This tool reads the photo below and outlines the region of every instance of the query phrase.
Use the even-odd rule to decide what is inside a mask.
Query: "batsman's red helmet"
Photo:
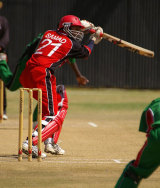
[[[65,24],[69,24],[71,26],[79,26],[83,28],[85,27],[81,24],[80,20],[77,16],[71,15],[67,15],[63,17],[62,17],[59,23],[58,29],[59,29],[63,28]]]
[[[69,36],[75,39],[75,40],[82,41],[83,37],[84,37],[84,33],[81,31],[81,29],[85,28],[84,27],[81,23],[80,19],[77,17],[73,15],[67,15],[63,17],[62,17],[59,24],[58,29],[59,30],[63,30],[63,32],[64,32]],[[79,28],[80,30],[76,30],[75,27],[73,30],[72,26],[76,26],[81,28]]]

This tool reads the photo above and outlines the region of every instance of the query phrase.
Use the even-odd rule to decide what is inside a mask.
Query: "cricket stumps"
[[[28,161],[32,161],[32,134],[33,112],[33,92],[38,92],[38,102],[37,100],[38,106],[38,161],[42,161],[41,154],[42,153],[41,132],[42,128],[41,124],[42,114],[42,90],[37,88],[30,89],[28,88],[20,88],[20,96],[19,113],[19,132],[18,149],[18,161],[22,161],[22,151],[23,133],[23,123],[24,105],[24,91],[27,91],[28,93],[28,130]]]

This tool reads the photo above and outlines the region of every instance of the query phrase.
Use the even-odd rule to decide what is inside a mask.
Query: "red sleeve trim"
[[[89,51],[89,56],[91,53],[91,49],[86,45],[83,46]]]

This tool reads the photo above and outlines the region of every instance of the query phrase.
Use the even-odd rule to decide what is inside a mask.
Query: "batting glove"
[[[96,32],[90,36],[90,39],[94,41],[94,44],[98,44],[100,41],[101,43],[102,37],[99,36],[102,34],[103,34],[103,30],[99,25],[98,27],[94,27],[94,28]]]
[[[84,27],[83,31],[86,31],[91,29],[95,27],[94,24],[86,20],[81,20],[81,23]]]

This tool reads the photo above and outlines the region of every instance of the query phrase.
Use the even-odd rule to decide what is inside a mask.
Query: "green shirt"
[[[160,126],[160,98],[156,98],[158,99],[153,100],[144,110],[142,113],[140,122],[139,131],[146,132],[147,132],[148,128],[147,122],[146,119],[146,112],[150,109],[152,113],[153,117],[153,122],[151,126],[153,128],[158,127],[156,126]]]

